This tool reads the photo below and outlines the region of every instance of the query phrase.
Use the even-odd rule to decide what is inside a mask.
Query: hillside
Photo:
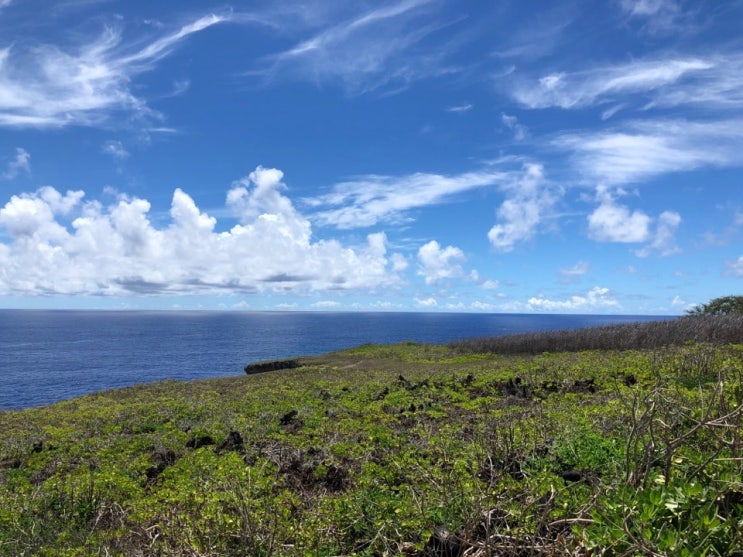
[[[125,555],[129,556],[306,555],[743,555],[743,345],[689,342],[657,348],[517,354],[429,345],[364,346],[323,356],[297,359],[297,368],[215,380],[158,383],[96,394],[41,408],[0,413],[0,555]]]

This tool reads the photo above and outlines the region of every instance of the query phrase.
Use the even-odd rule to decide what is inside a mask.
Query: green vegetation
[[[688,312],[691,315],[743,315],[743,296],[724,296],[712,300],[708,303],[699,305]]]
[[[298,368],[193,383],[171,381],[100,393],[40,408],[0,413],[0,556],[40,556],[405,555],[415,556],[588,555],[743,555],[743,327],[737,326],[737,340],[700,342],[677,338],[663,347],[602,350],[519,354],[474,350],[479,345],[433,346],[410,343],[392,346],[364,346],[319,357],[297,359]],[[721,320],[718,327],[733,335],[730,320]],[[688,332],[686,317],[676,334]]]

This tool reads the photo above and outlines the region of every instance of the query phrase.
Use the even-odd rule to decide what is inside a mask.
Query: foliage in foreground
[[[649,350],[674,345],[682,345],[690,341],[716,344],[743,343],[743,314],[722,314],[698,315],[659,321],[630,323],[578,329],[527,333],[496,337],[488,337],[468,339],[451,343],[451,347],[463,352],[483,352],[503,354],[540,354],[546,352],[571,352],[587,350]]]
[[[101,393],[42,408],[0,413],[0,555],[158,555],[162,556],[273,555],[743,555],[743,429],[743,346],[696,344],[646,351],[599,351],[521,356],[465,354],[447,347],[407,344],[396,346],[368,346],[303,361],[298,369],[191,383],[169,382]]]

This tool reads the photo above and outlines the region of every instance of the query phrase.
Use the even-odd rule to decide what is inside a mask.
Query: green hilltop
[[[0,556],[306,556],[685,555],[743,555],[743,317],[687,317],[660,323],[607,328],[465,342],[444,346],[414,344],[366,345],[328,355],[294,359],[291,367],[236,377],[188,382],[169,381],[98,393],[40,408],[0,412]],[[620,338],[634,338],[634,346],[606,347]]]

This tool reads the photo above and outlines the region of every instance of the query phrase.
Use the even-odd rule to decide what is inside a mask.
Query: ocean
[[[247,312],[180,312],[0,310],[0,410],[19,409],[48,404],[97,391],[168,379],[189,380],[242,374],[246,364],[262,360],[314,355],[368,343],[395,343],[399,342],[444,343],[463,338],[503,335],[522,332],[579,328],[607,324],[668,319],[659,316],[413,313]]]

